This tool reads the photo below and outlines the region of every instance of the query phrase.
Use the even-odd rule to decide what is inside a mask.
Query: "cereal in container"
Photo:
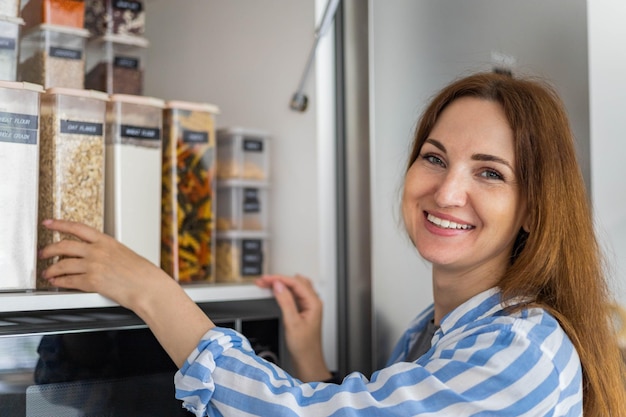
[[[85,27],[95,36],[99,36],[107,34],[118,34],[136,36],[142,36],[145,30],[145,5],[143,0],[86,0],[85,9]]]
[[[215,206],[215,116],[219,111],[217,107],[211,104],[180,101],[168,101],[164,110],[163,129],[162,225],[161,258],[161,267],[175,279],[182,283],[214,281],[214,254],[215,242],[214,238]]]
[[[39,219],[39,221],[51,218],[75,221],[86,224],[103,232],[104,214],[104,188],[105,148],[104,137],[107,94],[98,91],[63,88],[50,88],[41,96],[40,115]],[[74,237],[39,227],[38,246],[42,247],[64,239],[74,239]],[[38,261],[37,289],[51,288],[47,281],[40,278],[42,270],[58,259],[56,258]]]

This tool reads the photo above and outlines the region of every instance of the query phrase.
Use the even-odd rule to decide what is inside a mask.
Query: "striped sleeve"
[[[245,338],[232,330],[216,328],[208,332],[175,377],[176,395],[195,416],[349,416],[353,417],[400,416],[564,416],[582,416],[582,383],[579,360],[571,343],[556,321],[540,309],[514,318],[488,309],[489,313],[480,317],[458,314],[442,324],[434,339],[434,348],[414,363],[396,362],[373,374],[370,379],[359,373],[349,374],[341,384],[303,383],[287,374],[280,368],[256,356]],[[472,309],[478,313],[478,305]]]

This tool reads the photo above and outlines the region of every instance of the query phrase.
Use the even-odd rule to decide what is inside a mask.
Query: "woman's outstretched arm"
[[[178,283],[170,277],[161,269],[111,237],[83,224],[60,220],[45,220],[42,225],[49,229],[77,237],[81,241],[66,239],[50,245],[40,250],[40,258],[62,257],[43,272],[43,277],[56,287],[99,293],[136,313],[149,327],[165,350],[179,368],[183,365],[188,356],[196,347],[204,334],[215,326],[202,310],[190,299]]]

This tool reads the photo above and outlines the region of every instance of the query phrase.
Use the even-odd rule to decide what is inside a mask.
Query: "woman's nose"
[[[435,202],[441,207],[460,207],[465,205],[467,201],[469,188],[468,178],[460,172],[452,171],[448,171],[445,176],[441,177],[441,181],[438,185],[435,194]]]

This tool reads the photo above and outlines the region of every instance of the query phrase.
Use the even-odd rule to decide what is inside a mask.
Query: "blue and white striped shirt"
[[[184,401],[184,406],[198,416],[368,416],[499,416],[582,416],[582,373],[579,358],[570,340],[554,318],[543,309],[533,308],[510,314],[501,303],[499,290],[491,289],[472,298],[445,316],[433,338],[431,349],[413,363],[402,361],[434,312],[432,305],[414,320],[395,348],[387,367],[374,373],[370,379],[358,373],[349,374],[340,385],[325,383],[302,383],[278,367],[257,357],[245,337],[230,329],[214,328],[206,334],[175,377],[176,397]]]

